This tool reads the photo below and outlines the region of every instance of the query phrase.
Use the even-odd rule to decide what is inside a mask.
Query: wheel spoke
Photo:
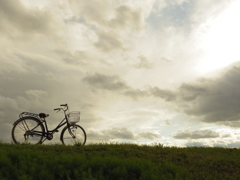
[[[25,128],[26,126],[26,130],[30,130],[28,124],[27,125],[26,120],[23,120],[22,122],[24,126]]]
[[[40,121],[34,118],[30,117],[26,117],[15,124],[12,130],[12,136],[13,140],[15,143],[26,144],[34,144],[41,143],[42,139],[43,139],[44,129],[43,125],[40,122]]]
[[[23,125],[22,127],[20,123],[16,125],[25,132],[26,130],[26,128],[25,130]]]
[[[69,127],[65,127],[62,132],[61,137],[62,143],[65,145],[73,145],[77,144],[84,145],[86,141],[86,134],[84,130],[81,126],[74,124],[76,125],[73,125]]]

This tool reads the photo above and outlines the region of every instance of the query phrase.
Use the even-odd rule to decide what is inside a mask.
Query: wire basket
[[[68,121],[71,125],[72,124],[76,123],[80,121],[80,112],[78,111],[74,111],[68,114]]]

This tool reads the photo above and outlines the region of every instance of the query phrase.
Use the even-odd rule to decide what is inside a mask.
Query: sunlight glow
[[[197,70],[204,74],[224,67],[229,65],[232,63],[240,60],[240,53],[239,49],[240,45],[240,26],[239,22],[240,12],[239,10],[240,6],[240,1],[235,1],[222,13],[212,22],[211,21],[210,27],[207,32],[204,38],[202,46],[204,50],[204,56],[199,60],[201,61],[198,66]]]

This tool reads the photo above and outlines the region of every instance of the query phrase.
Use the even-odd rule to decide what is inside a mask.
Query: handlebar
[[[53,110],[58,112],[62,110],[65,112],[68,110],[68,105],[66,104],[62,104],[59,106],[65,106],[62,108],[56,108]]]

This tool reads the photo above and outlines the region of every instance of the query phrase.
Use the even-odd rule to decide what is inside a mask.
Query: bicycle
[[[12,130],[12,138],[15,144],[42,144],[46,140],[53,140],[53,133],[59,132],[58,129],[65,125],[66,125],[62,130],[60,137],[60,141],[61,141],[63,145],[76,145],[74,144],[84,145],[86,142],[86,138],[87,138],[85,130],[81,126],[75,123],[80,122],[80,112],[78,111],[73,112],[69,113],[69,109],[67,104],[61,104],[62,108],[55,108],[54,111],[63,111],[65,117],[53,130],[49,130],[47,124],[46,118],[50,114],[41,113],[37,114],[28,112],[23,112],[19,115],[19,119],[14,122]]]

